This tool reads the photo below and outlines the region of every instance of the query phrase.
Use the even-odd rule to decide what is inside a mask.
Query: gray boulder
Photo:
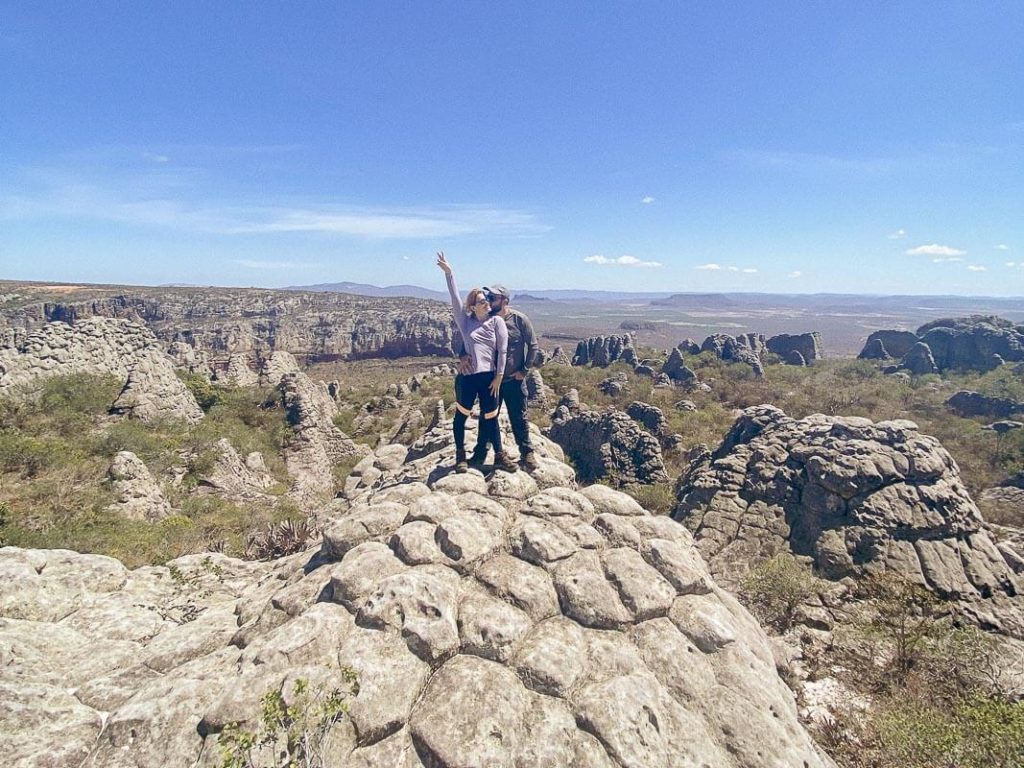
[[[781,358],[789,364],[796,364],[789,361],[793,353],[800,355],[806,365],[810,365],[822,358],[822,347],[820,333],[816,332],[795,335],[781,334],[769,338],[765,343],[767,349]]]
[[[960,390],[950,397],[946,402],[947,407],[956,415],[966,418],[979,416],[988,418],[1003,419],[1009,418],[1019,413],[1024,413],[1024,404],[1008,398],[985,396],[980,393],[968,390]]]
[[[624,412],[613,410],[601,412],[590,409],[580,404],[576,390],[571,390],[554,411],[547,435],[559,445],[573,461],[581,479],[587,482],[604,478],[618,486],[664,482],[668,481],[660,445],[655,437],[640,428]]]
[[[935,438],[921,434],[912,421],[871,422],[861,418],[816,415],[798,420],[769,405],[745,409],[715,453],[694,462],[680,482],[674,518],[688,526],[717,579],[737,584],[752,567],[783,551],[810,558],[821,575],[832,580],[889,570],[956,603],[965,617],[1017,637],[1024,637],[1024,628],[1016,578],[998,551],[962,481],[956,464]]]
[[[862,351],[859,356],[862,359],[902,359],[919,340],[914,332],[898,330],[881,330],[873,332],[869,335]],[[872,357],[871,355],[878,354],[879,345],[888,357]]]
[[[917,342],[903,358],[900,367],[913,375],[924,375],[938,372],[938,368],[929,345],[923,342]]]
[[[120,451],[113,457],[108,473],[116,499],[107,509],[117,515],[128,519],[156,522],[165,518],[174,512],[146,466],[134,453],[127,451]]]

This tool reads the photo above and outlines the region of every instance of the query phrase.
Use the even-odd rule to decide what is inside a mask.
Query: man
[[[535,361],[537,350],[535,334],[529,318],[523,313],[509,307],[510,293],[505,286],[497,283],[483,289],[490,304],[490,313],[504,319],[508,334],[506,365],[499,395],[499,412],[502,404],[506,405],[514,436],[519,450],[520,460],[527,469],[536,469],[539,465],[530,440],[529,426],[527,422],[527,397],[525,379],[530,367]],[[487,445],[481,438],[482,430],[478,430],[478,441],[468,464],[478,467],[484,463],[487,453]],[[497,456],[495,467],[515,472],[515,464],[508,460],[500,462]],[[460,348],[460,369],[469,363],[464,348]]]

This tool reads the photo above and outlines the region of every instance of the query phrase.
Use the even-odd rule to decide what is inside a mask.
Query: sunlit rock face
[[[4,661],[0,705],[6,764],[16,768],[62,764],[124,768],[221,765],[222,729],[233,721],[252,728],[266,690],[289,690],[297,677],[328,686],[341,683],[341,664],[358,672],[359,691],[327,740],[327,765],[388,766],[637,766],[831,766],[799,723],[792,695],[777,675],[766,636],[745,609],[715,584],[688,530],[667,517],[653,516],[624,494],[602,485],[579,489],[557,446],[536,434],[539,468],[531,473],[452,473],[453,447],[438,436],[447,426],[439,422],[414,451],[390,445],[366,459],[344,494],[320,510],[327,523],[320,548],[271,563],[245,563],[217,555],[184,557],[166,566],[129,571],[109,558],[58,552],[0,549],[0,656]]]
[[[287,351],[307,361],[450,354],[453,329],[450,306],[441,302],[409,298],[378,298],[326,292],[215,288],[133,288],[112,296],[110,288],[102,291],[82,287],[60,302],[23,303],[4,312],[9,326],[30,328],[44,321],[78,322],[92,316],[126,319],[148,326],[163,343],[183,342],[201,352],[219,355],[250,352],[265,356],[276,350]]]
[[[756,565],[783,551],[810,557],[820,574],[833,580],[890,570],[959,604],[961,609],[987,626],[1021,638],[1024,634],[1017,578],[985,527],[981,515],[962,482],[957,465],[937,439],[920,433],[915,423],[907,421],[872,422],[863,418],[816,415],[794,420],[774,406],[764,405],[745,409],[716,451],[695,462],[680,481],[674,518],[687,525],[715,577],[735,585]]]
[[[72,325],[62,322],[52,322],[19,336],[18,342],[0,350],[0,397],[29,397],[41,390],[46,380],[52,377],[76,374],[109,375],[124,381],[124,388],[112,407],[115,412],[134,417],[147,422],[174,419],[195,422],[201,419],[203,414],[195,399],[175,373],[173,362],[154,335],[145,326],[126,320],[95,317],[81,320]]]

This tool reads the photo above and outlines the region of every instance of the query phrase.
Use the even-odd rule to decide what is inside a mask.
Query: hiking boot
[[[468,462],[469,467],[479,469],[485,463],[487,456],[486,450],[481,452],[474,450],[469,459]]]
[[[467,473],[469,468],[466,459],[465,451],[457,450],[456,455],[455,472],[460,474]]]
[[[509,457],[507,453],[503,452],[495,454],[494,467],[495,470],[502,470],[506,472],[513,473],[518,472],[518,464]]]
[[[521,462],[526,469],[530,471],[535,470],[539,468],[539,462],[534,451],[531,451],[524,454],[521,459]]]

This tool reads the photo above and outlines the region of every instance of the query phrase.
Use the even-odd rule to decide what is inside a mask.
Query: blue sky
[[[337,281],[443,286],[432,253],[445,249],[463,285],[500,280],[520,289],[577,288],[622,290],[1024,294],[1024,2],[661,2],[409,3],[7,2],[0,8],[0,277],[13,279],[277,286]]]

